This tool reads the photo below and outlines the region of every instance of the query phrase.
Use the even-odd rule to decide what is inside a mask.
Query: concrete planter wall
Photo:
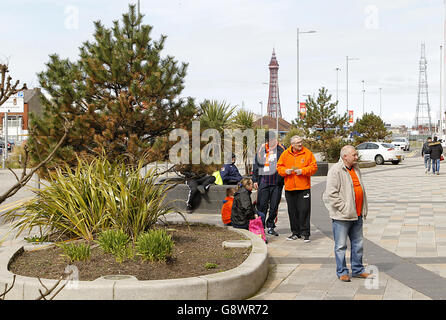
[[[246,230],[234,229],[233,230],[244,235],[251,241],[252,251],[246,260],[239,267],[223,272],[201,276],[178,279],[138,281],[135,277],[104,277],[91,281],[77,281],[73,285],[64,288],[54,299],[61,300],[181,300],[221,300],[244,299],[251,297],[263,286],[268,274],[267,248],[265,243],[256,235]],[[6,296],[6,300],[32,300],[39,296],[39,290],[43,289],[37,278],[17,276],[13,289]],[[8,266],[13,256],[24,250],[22,245],[3,247],[0,253],[0,292],[3,292],[4,288],[11,285],[14,275],[8,270]],[[51,287],[58,281],[50,279],[41,279],[45,286]]]
[[[227,188],[236,187],[235,185],[211,185],[209,191],[196,197],[194,205],[194,213],[220,213],[226,194]],[[189,193],[189,187],[184,184],[180,184],[167,192],[166,201],[169,201],[170,205],[181,212],[186,212],[186,203]],[[314,176],[327,176],[329,166],[327,162],[317,162],[318,170]]]

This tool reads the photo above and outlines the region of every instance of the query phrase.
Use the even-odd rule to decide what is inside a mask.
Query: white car
[[[400,138],[396,138],[390,143],[397,147],[402,147],[400,148],[406,151],[409,151],[410,149],[410,143],[408,139],[403,137],[398,137]]]
[[[366,142],[359,144],[356,148],[361,161],[375,161],[377,165],[381,165],[387,162],[391,162],[396,165],[403,159],[401,154],[398,152],[393,144],[380,142]]]

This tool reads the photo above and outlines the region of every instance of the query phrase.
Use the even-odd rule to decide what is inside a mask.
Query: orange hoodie
[[[302,190],[311,189],[311,181],[310,179],[311,175],[315,174],[317,170],[317,165],[316,160],[313,154],[309,149],[302,147],[302,150],[295,153],[294,154],[291,147],[290,147],[282,153],[277,164],[277,170],[280,175],[284,177],[285,183],[285,191]],[[303,174],[297,175],[293,170],[293,173],[289,175],[286,174],[286,169],[301,169]]]
[[[227,196],[223,202],[223,205],[221,211],[222,218],[222,222],[225,224],[231,223],[231,212],[234,198],[229,196]]]

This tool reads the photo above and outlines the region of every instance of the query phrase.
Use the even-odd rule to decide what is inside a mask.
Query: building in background
[[[14,112],[8,113],[8,140],[11,140],[18,144],[27,139],[29,124],[29,114],[32,112],[37,115],[42,115],[42,107],[40,102],[41,90],[40,88],[36,88],[32,89],[23,91],[24,95],[24,112]],[[5,125],[4,120],[5,113],[0,113],[0,127],[2,137],[5,133],[4,128]]]

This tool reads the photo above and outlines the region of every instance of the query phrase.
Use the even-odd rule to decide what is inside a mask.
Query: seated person
[[[223,223],[227,226],[231,226],[232,225],[231,220],[231,213],[234,197],[235,191],[236,193],[236,188],[227,188],[226,191],[226,197],[223,201],[223,205],[221,211],[222,219]]]
[[[203,193],[207,193],[211,185],[216,182],[216,177],[205,174],[206,175],[195,176],[197,177],[186,180],[186,184],[189,188],[190,189],[187,200],[186,205],[186,210],[188,213],[192,213],[194,209],[192,205],[193,201],[193,200],[198,194]],[[200,186],[203,191],[199,190]]]
[[[223,181],[223,184],[227,185],[238,184],[238,182],[242,180],[242,178],[243,178],[239,172],[239,171],[235,164],[236,158],[235,154],[232,154],[232,163],[230,164],[225,164],[221,169],[220,174]]]

